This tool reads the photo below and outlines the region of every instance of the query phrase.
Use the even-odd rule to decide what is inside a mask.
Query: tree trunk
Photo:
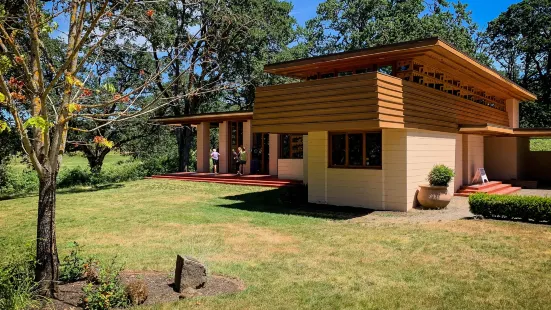
[[[39,284],[39,293],[43,296],[52,297],[57,293],[58,275],[59,261],[56,243],[55,214],[56,200],[56,184],[57,168],[52,172],[47,171],[40,179],[38,210],[37,241],[36,256],[37,262],[35,272],[35,279]]]
[[[91,172],[95,174],[99,174],[101,172],[104,160],[106,156],[109,152],[109,150],[105,151],[102,151],[98,156],[92,155],[87,155],[87,158]]]
[[[182,127],[176,129],[176,137],[178,145],[179,168],[178,168],[180,172],[188,172],[190,167],[190,160],[189,156],[191,147],[192,133],[189,127]]]

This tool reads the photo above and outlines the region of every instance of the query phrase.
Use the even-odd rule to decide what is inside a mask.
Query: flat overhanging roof
[[[150,119],[155,122],[167,125],[196,125],[204,122],[215,123],[220,123],[226,121],[245,121],[253,119],[253,112],[249,111],[238,111],[234,112],[224,112],[208,113],[191,115],[157,118]]]
[[[421,57],[429,59],[440,66],[458,74],[469,77],[478,84],[485,86],[480,89],[493,89],[499,92],[505,92],[507,97],[527,101],[536,100],[537,96],[508,79],[502,76],[496,71],[484,65],[438,37],[411,41],[379,46],[363,49],[313,57],[266,65],[264,71],[273,74],[301,79],[305,79],[314,72],[323,72],[328,70],[375,62],[386,62],[390,63],[410,58]]]
[[[551,128],[513,128],[501,126],[493,124],[480,124],[476,125],[460,125],[459,132],[465,134],[473,134],[489,136],[516,137],[551,137]]]

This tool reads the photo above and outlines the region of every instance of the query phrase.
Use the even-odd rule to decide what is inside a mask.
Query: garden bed
[[[166,272],[147,271],[138,272],[132,271],[125,271],[120,274],[122,283],[128,283],[133,280],[140,279],[144,280],[148,288],[148,298],[143,305],[150,305],[164,303],[174,302],[179,300],[180,293],[174,291],[172,286],[173,282],[173,278]],[[196,290],[203,296],[212,296],[235,293],[244,290],[246,286],[239,279],[227,277],[220,275],[210,275],[206,284],[203,288]],[[82,295],[82,289],[86,282],[86,280],[79,281],[60,285],[57,299],[53,300],[54,309],[58,310],[73,309],[82,309],[79,305]]]

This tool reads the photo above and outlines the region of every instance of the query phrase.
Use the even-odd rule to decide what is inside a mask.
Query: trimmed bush
[[[551,198],[535,196],[519,196],[497,195],[493,195],[482,193],[477,193],[469,196],[470,211],[474,214],[481,215],[488,218],[493,218],[508,219],[540,222],[544,221],[551,222]]]
[[[428,180],[430,185],[433,186],[448,186],[449,183],[454,176],[454,171],[450,168],[444,165],[435,165],[430,172],[428,176]]]

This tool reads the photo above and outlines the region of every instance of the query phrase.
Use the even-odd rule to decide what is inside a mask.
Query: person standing
[[[239,175],[244,175],[244,166],[246,165],[247,159],[247,153],[245,149],[241,146],[238,150],[239,150],[239,161],[240,165],[239,166],[240,170]]]
[[[233,161],[235,164],[237,169],[236,170],[236,174],[239,174],[239,165],[240,167],[239,160],[239,155],[234,148],[233,150],[232,148],[232,157]]]
[[[211,157],[213,161],[213,170],[214,174],[218,174],[219,160],[220,152],[219,154],[215,148],[214,148],[211,154]]]

